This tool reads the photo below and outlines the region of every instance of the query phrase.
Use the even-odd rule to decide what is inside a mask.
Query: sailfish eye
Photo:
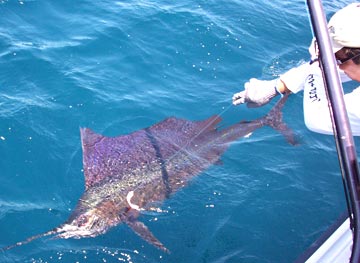
[[[77,225],[79,227],[81,227],[85,225],[88,221],[87,217],[83,215],[79,217],[77,221],[76,219]]]

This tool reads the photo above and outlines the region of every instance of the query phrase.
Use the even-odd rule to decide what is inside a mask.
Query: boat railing
[[[331,43],[328,31],[327,23],[321,0],[307,0],[307,1],[313,32],[318,44],[319,52],[319,60],[323,75],[324,83],[329,103],[329,109],[333,125],[334,135],[341,171],[343,178],[345,193],[348,205],[348,212],[350,221],[350,225],[353,235],[352,255],[349,262],[360,262],[360,182],[359,169],[357,159],[356,150],[350,125],[344,101],[342,84],[340,80],[336,62]]]

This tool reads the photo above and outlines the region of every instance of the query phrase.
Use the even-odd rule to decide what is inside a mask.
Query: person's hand
[[[244,88],[246,88],[242,91],[234,94],[232,100],[234,105],[237,105],[246,103],[249,108],[259,107],[264,105],[268,103],[274,97],[279,94],[276,87],[278,79],[270,80],[260,80],[253,78],[244,84]]]

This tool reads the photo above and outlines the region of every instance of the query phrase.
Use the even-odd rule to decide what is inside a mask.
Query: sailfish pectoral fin
[[[135,220],[130,220],[125,223],[133,230],[133,231],[146,241],[151,244],[163,251],[167,253],[170,253],[170,251],[155,237],[147,227],[146,225],[139,221]]]

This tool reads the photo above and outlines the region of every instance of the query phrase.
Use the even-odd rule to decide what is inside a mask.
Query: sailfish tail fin
[[[290,94],[285,94],[270,111],[267,115],[263,117],[264,125],[265,125],[269,126],[278,131],[283,135],[289,144],[293,145],[297,145],[299,143],[298,142],[292,129],[289,128],[283,121],[283,115],[282,110],[289,95]]]
[[[241,137],[246,137],[254,131],[260,128],[265,126],[269,126],[283,134],[286,140],[292,145],[296,145],[297,141],[293,132],[283,121],[283,117],[282,110],[289,95],[290,94],[285,94],[277,103],[268,113],[268,114],[258,119],[251,121],[243,121],[235,124],[221,131],[222,135],[222,142],[227,143],[231,142]]]

